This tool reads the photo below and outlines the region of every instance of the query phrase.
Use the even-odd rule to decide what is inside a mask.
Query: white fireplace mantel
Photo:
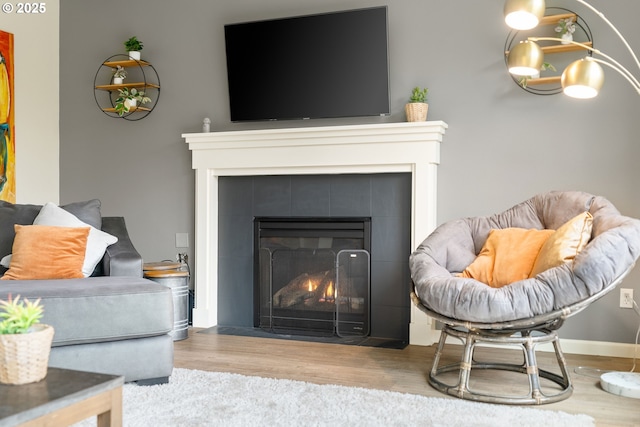
[[[276,129],[182,134],[192,153],[192,166],[196,171],[195,264],[195,308],[193,314],[193,326],[198,327],[210,327],[218,324],[218,176],[239,176],[407,172],[412,174],[411,251],[436,227],[437,187],[437,166],[440,161],[440,144],[448,125],[440,120],[430,122],[396,123]],[[412,306],[410,332],[410,344],[430,345],[438,338],[428,317]]]

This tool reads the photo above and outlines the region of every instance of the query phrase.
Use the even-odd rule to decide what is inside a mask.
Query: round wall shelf
[[[107,115],[114,118],[122,118],[132,121],[140,120],[148,115],[156,107],[160,94],[160,83],[158,73],[148,61],[131,59],[127,54],[116,54],[106,59],[97,70],[94,80],[94,97],[99,108]],[[130,90],[134,88],[144,93],[151,101],[134,107],[130,107],[128,112],[124,112],[121,116],[116,110],[116,100],[119,96],[121,88]],[[114,83],[113,73],[119,66],[126,70],[127,76],[122,83]]]

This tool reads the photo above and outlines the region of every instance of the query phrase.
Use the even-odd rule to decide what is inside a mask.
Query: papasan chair
[[[535,196],[501,213],[486,217],[466,218],[447,222],[436,228],[410,256],[410,267],[413,284],[412,301],[423,311],[443,324],[428,382],[443,393],[465,399],[493,403],[516,404],[541,404],[555,402],[570,397],[573,388],[556,332],[567,318],[581,311],[616,287],[633,267],[640,253],[640,220],[624,216],[605,198],[577,191],[554,191]],[[469,382],[472,370],[501,370],[521,374],[528,393],[505,393],[503,384],[496,384],[496,390],[476,390]],[[507,363],[503,361],[477,361],[473,353],[477,344],[522,349],[524,363]],[[540,369],[536,361],[536,345],[552,343],[560,372]],[[461,362],[439,366],[447,336],[463,341]],[[548,380],[542,390],[541,378]]]

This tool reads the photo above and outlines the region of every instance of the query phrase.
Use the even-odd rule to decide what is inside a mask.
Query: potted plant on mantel
[[[426,121],[427,116],[428,108],[427,100],[428,88],[415,87],[412,91],[409,101],[405,106],[405,110],[408,122],[413,122]]]
[[[129,55],[130,59],[141,61],[141,52],[140,52],[143,48],[143,43],[138,40],[136,36],[133,36],[123,43]]]
[[[128,113],[131,109],[136,107],[140,103],[141,105],[151,101],[151,98],[145,95],[144,91],[133,88],[130,89],[127,87],[119,89],[118,88],[119,94],[115,101],[115,112],[121,117],[126,113]]]
[[[39,323],[43,313],[43,308],[40,304],[40,298],[34,302],[25,299],[21,301],[19,295],[13,300],[10,295],[7,301],[0,300],[0,383],[17,385],[30,383],[39,381],[46,377],[50,352],[54,331],[52,326]]]

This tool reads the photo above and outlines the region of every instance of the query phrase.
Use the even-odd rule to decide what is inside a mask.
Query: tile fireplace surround
[[[193,314],[193,326],[198,327],[210,327],[218,324],[218,177],[224,176],[355,174],[395,173],[400,172],[411,173],[412,182],[411,231],[411,251],[436,227],[437,197],[437,169],[440,159],[440,144],[448,125],[440,120],[430,122],[374,124],[199,133],[182,134],[192,153],[192,166],[196,171],[195,264],[195,308]],[[412,305],[409,334],[410,344],[429,345],[436,341],[438,336],[430,319]]]

